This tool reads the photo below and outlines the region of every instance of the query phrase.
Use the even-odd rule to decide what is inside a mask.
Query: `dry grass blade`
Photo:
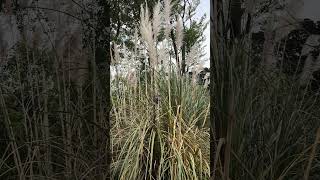
[[[316,149],[320,139],[320,128],[318,128],[316,135],[315,141],[311,151],[307,166],[305,170],[304,176],[304,180],[308,180],[309,178],[310,170],[311,172],[312,163],[316,155]]]

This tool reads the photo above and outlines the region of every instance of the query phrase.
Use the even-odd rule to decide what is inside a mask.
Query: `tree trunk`
[[[231,38],[238,38],[241,34],[241,18],[242,14],[241,5],[241,1],[239,0],[231,0],[231,7],[230,11],[231,17]]]
[[[186,69],[186,46],[184,42],[182,48],[182,52],[181,67],[181,73],[184,74],[185,74],[187,70]]]
[[[95,53],[95,60],[98,80],[97,85],[97,91],[101,97],[102,105],[101,111],[99,114],[103,116],[99,118],[99,122],[96,134],[97,138],[99,139],[97,155],[96,156],[98,164],[97,165],[97,179],[105,180],[106,179],[110,179],[110,167],[112,156],[111,158],[110,137],[110,118],[109,114],[111,109],[110,88],[110,65],[111,61],[110,52],[110,30],[111,26],[110,17],[110,1],[103,0],[99,0],[98,4],[101,8],[97,11],[98,20],[97,27],[95,33],[95,40],[96,44]]]
[[[178,73],[180,70],[180,63],[178,54],[178,50],[176,42],[176,40],[173,30],[171,30],[170,35],[171,39],[172,39],[174,51],[175,55],[176,61],[177,64],[176,64],[178,68]]]
[[[214,124],[216,124],[216,123],[214,111],[215,110],[213,105],[215,100],[214,99],[214,87],[212,84],[210,87],[210,173],[211,179],[215,180],[215,160],[217,149],[217,144],[216,140],[217,138],[216,127],[220,127]],[[215,45],[214,41],[216,37],[214,37],[217,33],[217,23],[218,25],[217,16],[217,0],[212,0],[210,4],[210,26],[211,24],[210,30],[210,34],[211,38],[210,43],[210,81],[213,85],[213,83],[216,78],[216,76],[214,76],[214,69],[216,58],[215,60],[213,49],[214,51]]]

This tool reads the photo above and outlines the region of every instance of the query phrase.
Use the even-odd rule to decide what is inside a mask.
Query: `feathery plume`
[[[123,59],[125,60],[129,60],[127,47],[126,46],[124,42],[123,43]]]
[[[178,17],[176,27],[176,41],[177,47],[179,50],[182,46],[183,42],[183,35],[184,37],[183,32],[183,28],[182,21],[180,17]]]
[[[121,60],[120,60],[121,58],[120,57],[119,50],[116,44],[114,43],[113,47],[114,53],[114,54],[113,56],[112,50],[110,47],[111,61],[111,65],[115,66],[119,64],[120,64]]]
[[[137,84],[137,80],[136,71],[132,69],[130,70],[129,70],[127,74],[127,78],[128,82],[132,85],[136,85]]]
[[[155,67],[156,59],[156,52],[155,45],[153,37],[152,26],[149,17],[149,12],[147,6],[147,4],[145,9],[145,11],[142,5],[141,8],[141,14],[140,19],[141,17],[140,28],[140,33],[142,38],[145,42],[147,46],[148,54],[149,54],[150,62],[151,67]]]
[[[194,70],[195,74],[193,75],[197,76],[203,69],[204,68],[203,64],[199,64],[195,66]]]
[[[136,29],[135,27],[133,40],[134,44],[134,48],[133,61],[135,61],[138,54],[138,43],[139,37],[138,36],[138,32],[137,27]]]
[[[161,14],[160,9],[161,5],[159,0],[158,2],[154,8],[153,15],[153,34],[156,41],[157,39],[157,37],[160,30],[161,20]]]
[[[201,47],[199,43],[194,44],[190,49],[190,51],[191,52],[187,53],[186,58],[186,66],[189,67],[193,65],[198,62],[199,62],[199,61],[201,54]]]

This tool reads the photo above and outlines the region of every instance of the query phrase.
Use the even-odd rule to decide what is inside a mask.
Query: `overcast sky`
[[[200,4],[198,8],[196,16],[199,18],[204,15],[205,12],[207,14],[207,18],[206,21],[209,21],[210,11],[210,0],[200,0]],[[204,42],[206,55],[205,58],[208,59],[209,59],[210,55],[210,26],[208,25],[206,30],[205,31],[206,41]],[[209,62],[208,60],[205,64],[205,66],[209,67]]]

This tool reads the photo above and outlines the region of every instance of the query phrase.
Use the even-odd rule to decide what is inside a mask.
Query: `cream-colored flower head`
[[[153,23],[152,21],[153,29],[153,34],[156,41],[157,39],[157,37],[161,28],[161,11],[160,13],[161,4],[159,0],[158,2],[154,8],[153,15]]]
[[[144,41],[146,46],[147,46],[148,54],[149,55],[151,68],[154,67],[157,60],[156,57],[157,59],[155,44],[153,34],[152,27],[149,15],[149,11],[146,4],[146,8],[144,9],[142,5],[141,7],[140,26],[140,32],[141,36]]]

